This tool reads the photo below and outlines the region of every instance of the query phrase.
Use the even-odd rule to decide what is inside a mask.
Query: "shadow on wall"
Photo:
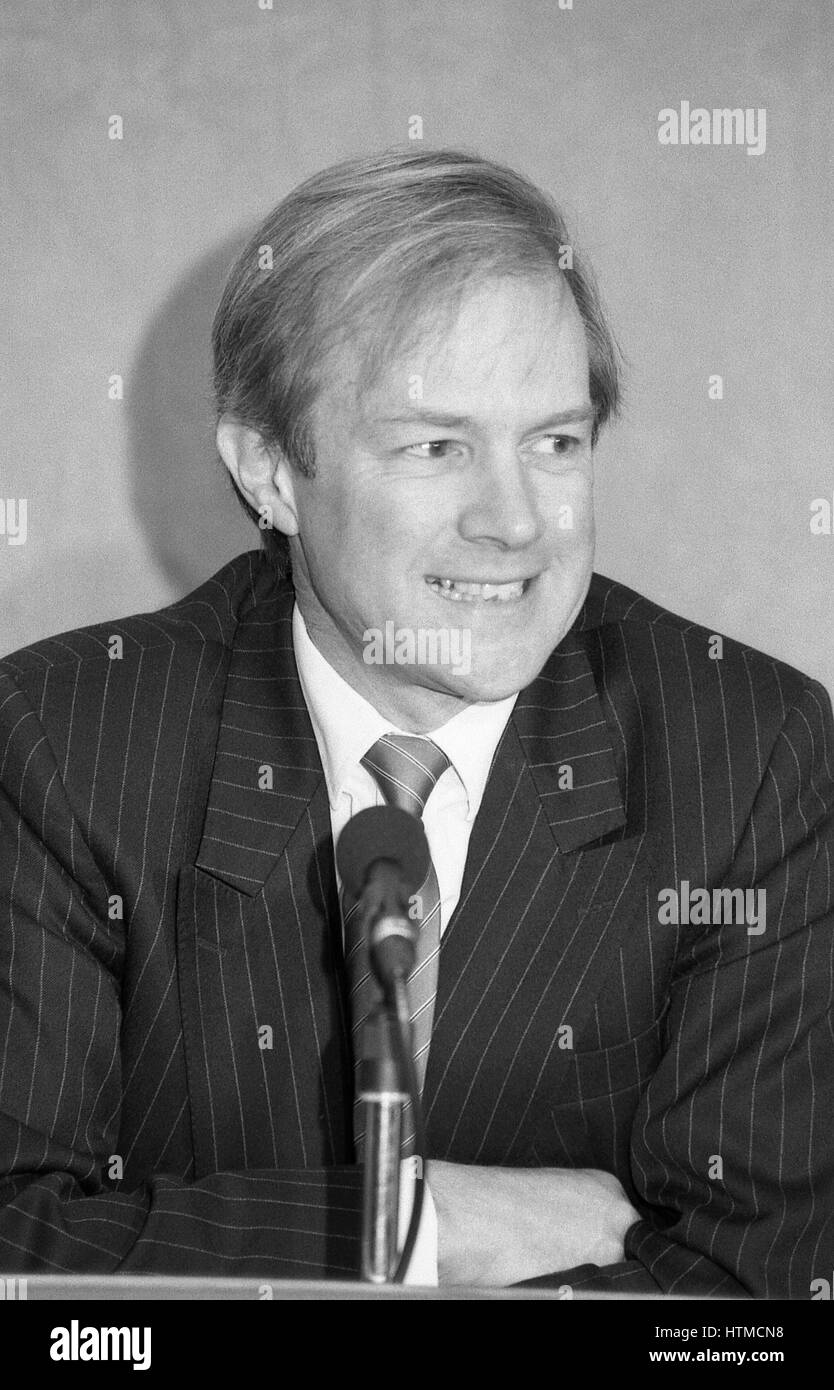
[[[237,554],[258,547],[260,537],[235,500],[225,469],[216,452],[211,374],[211,323],[229,268],[243,241],[240,235],[207,254],[174,289],[154,316],[139,348],[128,398],[129,460],[135,515],[166,579],[180,595],[189,592]]]

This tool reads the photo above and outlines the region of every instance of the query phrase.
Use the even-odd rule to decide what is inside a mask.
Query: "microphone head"
[[[379,860],[393,861],[398,866],[407,895],[415,894],[425,881],[432,861],[422,821],[405,810],[391,806],[378,806],[358,812],[347,824],[340,835],[336,849],[336,861],[345,889],[355,898],[360,898],[372,865]]]

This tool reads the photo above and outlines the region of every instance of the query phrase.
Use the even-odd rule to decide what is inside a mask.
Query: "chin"
[[[476,671],[443,684],[448,692],[469,703],[497,702],[516,694],[534,680],[538,672],[525,670],[520,672],[505,664],[501,669],[490,672]]]

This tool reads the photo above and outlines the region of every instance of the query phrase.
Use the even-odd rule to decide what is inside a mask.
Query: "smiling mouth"
[[[452,601],[473,603],[478,602],[510,603],[519,600],[523,597],[533,580],[523,579],[500,583],[477,583],[427,576],[426,581],[431,589],[441,597]]]

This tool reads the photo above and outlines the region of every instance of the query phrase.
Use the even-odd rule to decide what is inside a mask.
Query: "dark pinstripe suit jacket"
[[[291,639],[292,589],[277,586],[262,554],[250,552],[172,607],[41,641],[0,662],[0,1262],[10,1272],[228,1272],[277,1277],[351,1274],[356,1268],[360,1182],[350,1139],[351,1072],[328,803],[315,741],[296,675]],[[639,1213],[621,1265],[554,1272],[554,1281],[605,1290],[810,1297],[810,1281],[834,1270],[833,721],[824,689],[782,664],[726,640],[722,658],[711,657],[708,632],[597,576],[578,621],[518,703],[498,750],[471,840],[459,904],[443,936],[436,1016],[425,1091],[431,1153],[460,1163],[599,1167],[616,1174]],[[658,893],[683,882],[767,889],[766,931],[751,935],[743,923],[676,926],[658,921]]]

